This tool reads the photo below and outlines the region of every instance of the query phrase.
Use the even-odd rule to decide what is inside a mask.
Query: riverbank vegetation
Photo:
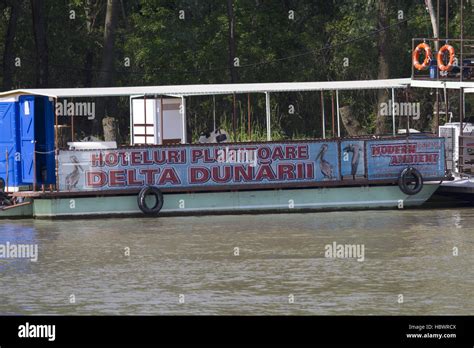
[[[2,90],[38,87],[74,87],[279,82],[318,81],[397,78],[411,76],[411,37],[433,37],[433,26],[426,6],[437,1],[341,0],[230,0],[208,1],[182,0],[78,0],[63,1],[44,0],[0,0],[0,49],[2,64],[0,83]],[[192,97],[187,99],[188,126],[195,141],[201,131],[212,130],[215,118],[216,127],[224,128],[237,140],[265,140],[265,96],[255,95]],[[275,139],[322,137],[321,93],[276,93],[271,95],[272,125]],[[390,133],[391,120],[378,116],[378,107],[390,98],[389,91],[360,91],[340,93],[340,104],[366,133]],[[118,122],[120,140],[127,142],[129,131],[129,110],[127,97],[98,101],[95,119],[78,119],[75,127],[76,137],[102,136],[102,118],[112,115]],[[421,103],[421,118],[410,123],[412,128],[428,131],[432,129],[434,93],[428,91],[399,91],[396,96],[397,100]],[[449,37],[459,36],[459,0],[449,2]],[[327,136],[332,133],[332,94],[326,91],[324,98]],[[464,33],[472,32],[473,1],[464,1]],[[446,21],[444,0],[440,0],[440,37],[444,37]],[[450,97],[452,111],[456,113],[458,96],[453,93]],[[354,132],[348,125],[341,133],[346,135]],[[60,117],[60,123],[68,124],[68,117]],[[404,120],[399,119],[399,126],[404,127]],[[249,105],[251,120],[249,128]]]

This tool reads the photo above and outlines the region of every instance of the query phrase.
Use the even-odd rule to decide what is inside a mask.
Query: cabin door
[[[19,117],[20,131],[20,156],[21,182],[24,184],[30,184],[34,182],[34,167],[35,137],[35,123],[34,121],[35,117],[34,113],[35,107],[34,108],[35,101],[34,96],[21,96],[19,99],[20,113]]]
[[[8,186],[17,186],[17,175],[16,164],[14,161],[15,157],[15,153],[17,150],[16,144],[15,123],[16,118],[15,109],[15,103],[9,102],[4,103],[0,103],[0,179],[3,179],[4,184],[8,184]]]

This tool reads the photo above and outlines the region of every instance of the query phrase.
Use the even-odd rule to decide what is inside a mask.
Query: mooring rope
[[[35,151],[36,154],[48,154],[55,153],[55,150],[50,151],[44,152],[39,151]]]

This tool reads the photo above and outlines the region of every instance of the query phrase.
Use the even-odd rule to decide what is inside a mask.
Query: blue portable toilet
[[[55,184],[55,175],[54,106],[53,102],[46,96],[31,95],[13,91],[12,94],[0,98],[0,179],[7,187],[7,191],[17,191],[22,187],[28,187],[35,182],[39,185]]]

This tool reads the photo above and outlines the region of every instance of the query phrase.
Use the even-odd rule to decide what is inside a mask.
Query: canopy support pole
[[[129,101],[130,119],[130,144],[133,145],[134,145],[134,130],[133,105],[133,96],[129,96]]]
[[[267,141],[271,141],[271,120],[270,101],[270,96],[269,92],[265,92],[266,102],[266,118],[267,136]]]
[[[392,90],[392,126],[393,136],[397,135],[396,134],[396,130],[395,113],[395,91],[393,87]]]
[[[73,109],[73,114],[71,116],[71,141],[74,142],[74,107]],[[74,103],[74,99],[72,97],[71,100],[72,98],[72,103]]]
[[[458,154],[458,169],[459,173],[462,173],[464,169],[464,148],[463,143],[464,143],[463,135],[464,107],[464,89],[462,86],[459,91],[460,95],[459,94],[460,100],[459,106],[460,122],[460,131],[459,142],[458,147],[459,145]]]
[[[406,136],[408,137],[410,133],[410,116],[411,115],[407,114],[406,131]],[[405,90],[406,100],[406,102],[409,102],[408,95],[408,90]],[[439,122],[439,112],[438,114],[438,124]],[[438,92],[438,89],[437,90]],[[438,102],[439,104],[439,101]]]
[[[164,133],[163,116],[163,97],[161,94],[160,99],[160,140],[159,144],[162,145],[163,145],[164,141]]]
[[[340,118],[339,101],[339,94],[337,89],[336,91],[336,105],[337,111],[336,109],[337,119],[337,133],[339,139],[340,137]]]
[[[449,107],[448,94],[448,90],[446,86],[446,83],[444,83],[444,90],[445,108],[445,112],[446,122],[451,122],[451,120],[449,118]]]
[[[186,144],[187,139],[186,138],[187,132],[186,113],[186,104],[184,96],[181,96],[181,106],[182,126],[182,138],[181,142],[182,144]],[[214,126],[215,124],[215,108],[214,110]]]
[[[144,132],[144,143],[147,144],[147,124],[146,101],[146,94],[144,94],[144,125],[145,123]],[[161,135],[160,136],[161,138]]]
[[[36,140],[34,140],[33,143],[33,191],[36,191],[37,185],[36,162]]]
[[[237,142],[237,123],[236,116],[237,118],[236,111],[236,96],[234,92],[233,97],[232,122],[233,131],[234,141]]]
[[[331,135],[334,139],[335,135],[335,118],[334,101],[334,91],[331,91],[331,101],[332,119],[332,133]]]
[[[213,131],[216,130],[216,114],[215,99],[215,95],[213,95]],[[184,100],[184,97],[182,97],[182,100]],[[184,106],[184,101],[183,104]]]
[[[325,116],[324,99],[323,92],[321,89],[321,103],[322,121],[322,136],[324,140],[326,138],[325,131]]]
[[[56,109],[57,103],[57,97],[55,97],[54,100],[54,106],[55,126],[55,140],[54,138],[55,144],[55,161],[56,166],[55,170],[56,182],[56,191],[59,192],[59,188],[60,184],[59,179],[59,162],[58,135],[59,131],[58,130],[58,120],[57,107]]]
[[[247,99],[248,104],[247,106],[248,112],[248,137],[250,142],[251,140],[251,108],[250,95],[248,92],[247,96],[248,101]]]
[[[436,88],[436,133],[439,137],[439,130],[440,120],[439,109],[440,105],[439,100],[439,90],[440,89]]]
[[[6,149],[6,166],[5,164],[6,172],[6,177],[5,188],[5,192],[8,192],[9,190],[9,157],[8,146]]]

